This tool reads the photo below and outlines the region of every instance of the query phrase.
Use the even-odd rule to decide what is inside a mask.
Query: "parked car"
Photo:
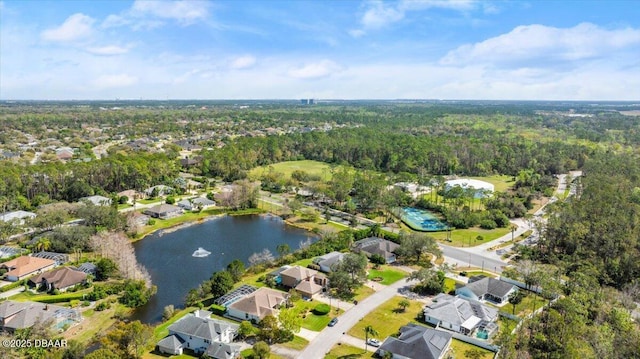
[[[328,324],[329,327],[332,327],[336,325],[338,321],[338,318],[333,318]]]
[[[379,340],[372,338],[367,340],[367,344],[374,347],[379,347],[381,343],[380,342]]]

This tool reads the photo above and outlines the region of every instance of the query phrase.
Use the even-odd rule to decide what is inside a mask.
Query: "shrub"
[[[103,311],[110,308],[110,304],[107,302],[102,302],[97,305],[96,304],[95,310],[98,311]]]
[[[370,260],[372,263],[377,264],[385,264],[386,262],[385,258],[382,255],[375,253],[371,255]]]
[[[328,304],[321,303],[323,304],[318,304],[313,310],[314,314],[319,315],[325,315],[329,313],[331,308],[330,307]]]

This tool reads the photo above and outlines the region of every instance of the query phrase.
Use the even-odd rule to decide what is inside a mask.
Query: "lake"
[[[134,244],[137,259],[150,273],[153,284],[157,286],[157,293],[146,305],[135,310],[132,319],[152,324],[161,321],[164,306],[172,304],[177,308],[184,308],[184,299],[189,290],[196,287],[215,272],[224,269],[233,259],[240,259],[247,265],[249,256],[266,248],[277,256],[276,246],[286,243],[294,250],[299,248],[299,243],[315,236],[310,232],[287,225],[278,217],[270,216],[248,215],[246,216],[226,216],[165,233],[161,231],[148,236]],[[205,257],[193,257],[193,253],[200,248],[212,253]]]

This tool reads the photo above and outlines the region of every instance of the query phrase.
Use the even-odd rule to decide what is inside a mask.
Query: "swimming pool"
[[[410,207],[405,207],[400,209],[400,217],[402,221],[414,230],[423,231],[444,231],[450,229],[447,225],[439,220],[432,212],[426,210]]]

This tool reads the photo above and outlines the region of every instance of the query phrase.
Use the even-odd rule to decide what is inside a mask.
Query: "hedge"
[[[330,306],[327,304],[321,303],[323,304],[318,304],[313,310],[314,314],[319,315],[325,315],[329,313],[330,311]]]
[[[83,300],[86,293],[64,293],[66,294],[48,296],[44,297],[36,297],[30,298],[31,301],[35,301],[37,302],[53,304],[54,303],[68,302],[72,300]]]
[[[12,289],[17,288],[24,285],[26,282],[26,280],[21,280],[4,286],[0,288],[0,293],[5,292]]]

